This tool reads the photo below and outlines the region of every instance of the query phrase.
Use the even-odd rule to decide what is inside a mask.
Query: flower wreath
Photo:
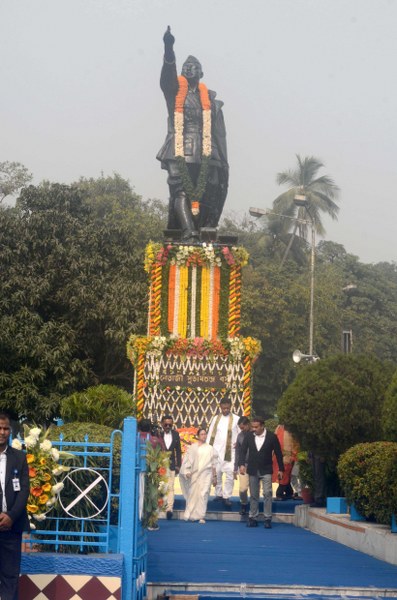
[[[200,203],[204,194],[207,182],[209,162],[212,150],[211,139],[211,103],[207,87],[203,83],[199,83],[198,87],[202,111],[203,124],[202,133],[202,157],[200,169],[196,187],[192,183],[187,167],[184,152],[184,142],[183,138],[184,126],[184,106],[188,91],[188,80],[182,75],[178,77],[179,88],[175,101],[174,119],[175,139],[175,156],[178,162],[183,185],[187,196],[191,203],[192,215],[199,215]]]
[[[58,451],[47,438],[50,430],[44,432],[38,427],[29,428],[24,425],[24,440],[22,441],[16,438],[12,441],[12,447],[20,450],[25,447],[29,473],[29,496],[27,504],[27,510],[31,529],[37,529],[32,520],[39,521],[44,521],[48,512],[53,508],[57,501],[58,495],[65,485],[61,482],[57,482],[57,477],[69,470],[69,467],[58,464],[59,458],[70,458],[73,456],[68,453]]]

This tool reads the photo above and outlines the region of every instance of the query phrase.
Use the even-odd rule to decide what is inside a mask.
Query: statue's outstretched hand
[[[163,37],[164,44],[166,49],[170,49],[172,50],[175,40],[175,37],[172,35],[170,26],[168,26],[166,31]]]

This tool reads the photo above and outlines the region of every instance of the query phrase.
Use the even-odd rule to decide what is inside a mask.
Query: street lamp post
[[[309,354],[307,355],[299,354],[309,360],[315,360],[318,358],[314,353],[313,347],[314,333],[314,296],[315,274],[315,226],[313,218],[308,209],[306,196],[302,195],[294,196],[294,202],[299,206],[304,206],[308,215],[310,220],[303,219],[281,214],[268,209],[250,208],[248,213],[252,216],[259,217],[266,215],[275,215],[295,221],[293,222],[311,226],[311,251],[310,274],[310,300],[309,323]]]

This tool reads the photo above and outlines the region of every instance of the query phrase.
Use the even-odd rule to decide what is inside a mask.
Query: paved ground
[[[166,582],[250,584],[272,586],[310,586],[342,588],[372,588],[388,590],[389,595],[397,595],[397,567],[378,560],[300,528],[284,523],[274,523],[272,530],[265,530],[262,526],[252,530],[240,522],[210,521],[204,524],[160,520],[160,531],[148,533],[149,546],[147,579],[149,583]]]

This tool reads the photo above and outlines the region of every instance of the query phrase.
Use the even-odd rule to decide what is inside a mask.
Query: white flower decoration
[[[59,451],[55,448],[51,447],[51,456],[55,462],[58,462],[59,458]]]
[[[34,514],[33,517],[36,521],[44,521],[46,519],[46,515],[42,513],[40,514]]]
[[[61,482],[60,482],[51,487],[53,488],[51,490],[52,495],[56,495],[57,494],[64,488],[64,484]]]
[[[15,449],[20,450],[22,449],[22,445],[20,441],[16,438],[12,440],[12,447]]]
[[[36,427],[35,428],[31,428],[29,432],[29,435],[37,439],[39,438],[42,430],[40,428]]]
[[[51,450],[52,446],[52,443],[48,440],[47,439],[40,443],[40,447],[43,451],[47,451]]]
[[[30,448],[36,445],[37,441],[38,438],[35,437],[31,435],[28,435],[24,440],[25,446],[28,448]]]

